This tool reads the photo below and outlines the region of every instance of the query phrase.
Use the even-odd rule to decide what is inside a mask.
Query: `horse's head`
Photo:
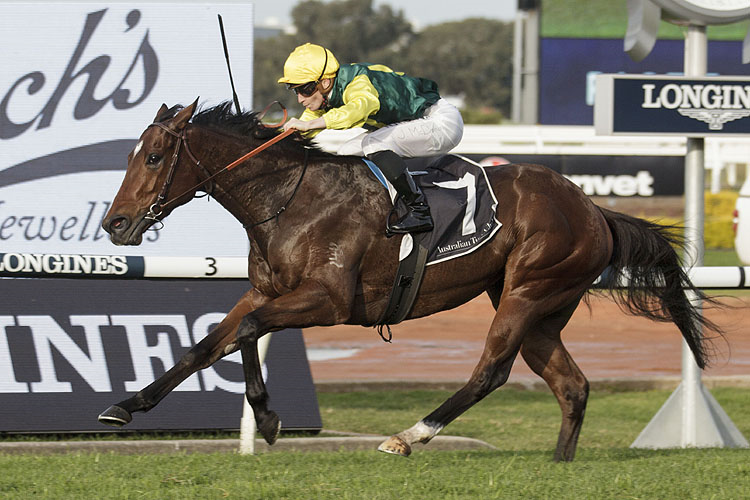
[[[143,234],[149,227],[166,217],[174,208],[189,201],[196,192],[189,189],[201,181],[197,170],[194,165],[188,165],[191,160],[189,154],[180,154],[180,149],[186,149],[186,127],[195,110],[198,100],[189,106],[169,108],[163,104],[159,110],[154,121],[143,133],[134,149],[128,156],[128,165],[124,180],[102,224],[103,229],[109,233],[112,242],[118,245],[138,245],[142,242]]]

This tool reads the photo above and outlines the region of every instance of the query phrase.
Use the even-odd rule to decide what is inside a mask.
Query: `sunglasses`
[[[309,82],[302,84],[287,84],[287,88],[295,92],[295,94],[304,96],[305,97],[309,97],[313,95],[317,90],[318,80],[313,82]]]
[[[326,68],[328,59],[328,51],[324,48],[325,59],[323,64],[323,68],[319,77],[316,81],[313,81],[301,84],[292,84],[288,83],[287,86],[288,89],[294,91],[296,95],[301,95],[305,97],[309,97],[313,95],[317,90],[318,84],[323,77],[325,73]]]

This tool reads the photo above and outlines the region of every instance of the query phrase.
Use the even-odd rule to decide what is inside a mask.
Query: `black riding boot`
[[[387,227],[391,233],[411,233],[431,231],[434,227],[429,207],[423,194],[410,175],[402,158],[392,151],[381,151],[367,156],[377,165],[405,202],[408,212],[395,223]]]

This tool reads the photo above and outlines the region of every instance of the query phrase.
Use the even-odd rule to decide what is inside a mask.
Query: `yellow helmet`
[[[318,81],[324,78],[333,78],[336,74],[339,68],[339,63],[331,51],[319,45],[308,43],[298,46],[289,56],[284,65],[284,76],[278,80],[278,83],[284,83],[296,85],[311,82]]]

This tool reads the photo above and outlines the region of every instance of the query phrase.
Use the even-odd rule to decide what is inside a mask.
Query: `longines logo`
[[[104,88],[103,81],[118,80],[107,73],[113,58],[109,55],[100,55],[89,61],[82,60],[84,53],[107,11],[103,9],[88,14],[78,42],[69,59],[64,71],[57,79],[56,87],[37,115],[28,121],[13,121],[11,109],[29,105],[23,101],[36,102],[33,96],[47,87],[54,78],[40,70],[33,71],[18,78],[5,93],[0,101],[0,139],[11,139],[24,133],[36,124],[36,129],[42,129],[50,126],[60,102],[66,93],[78,88],[82,89],[73,111],[73,116],[77,121],[92,117],[110,102],[115,109],[122,110],[134,107],[144,101],[155,87],[159,72],[158,56],[149,41],[149,33],[147,29],[129,67],[114,88]],[[125,18],[125,33],[138,26],[141,19],[141,11],[132,9]],[[138,71],[143,75],[142,85],[133,82]]]
[[[750,116],[750,85],[682,84],[670,83],[663,86],[658,90],[654,83],[642,84],[643,95],[642,108],[647,109],[675,109],[680,115],[707,123],[710,130],[722,130],[725,123]]]
[[[128,272],[127,258],[123,256],[111,255],[70,255],[48,254],[0,253],[0,272],[16,273],[20,275],[29,273],[64,274],[123,275]]]
[[[708,123],[710,130],[722,130],[725,123],[750,116],[750,110],[734,110],[728,111],[704,109],[678,109],[678,111],[681,115],[685,116]]]

